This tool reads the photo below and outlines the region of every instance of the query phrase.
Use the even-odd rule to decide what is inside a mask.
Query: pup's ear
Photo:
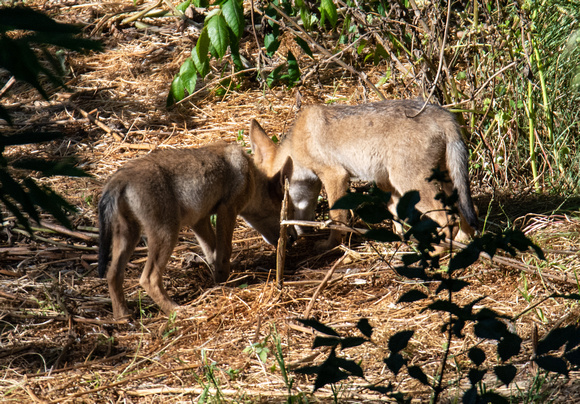
[[[270,178],[269,183],[270,192],[274,195],[279,199],[283,199],[284,193],[284,187],[286,178],[290,181],[292,173],[293,167],[293,162],[290,156],[288,156],[281,170],[277,172],[274,176]]]
[[[264,130],[256,120],[252,119],[250,126],[249,134],[252,151],[254,155],[254,160],[257,165],[262,165],[266,162],[271,162],[275,157],[277,150],[275,143],[270,139]]]
[[[293,162],[292,157],[288,156],[281,170],[280,171],[280,182],[283,190],[284,188],[285,179],[291,180],[293,169]]]

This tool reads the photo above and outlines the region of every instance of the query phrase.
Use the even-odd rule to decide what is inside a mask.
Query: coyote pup
[[[212,268],[215,281],[222,282],[227,279],[230,271],[231,244],[236,218],[238,213],[271,244],[276,244],[280,231],[279,217],[282,199],[283,178],[291,174],[292,164],[290,159],[279,167],[278,171],[269,177],[255,165],[251,157],[238,146],[223,142],[196,149],[170,149],[156,151],[126,164],[110,177],[99,202],[100,240],[98,272],[101,277],[105,275],[110,257],[111,263],[107,276],[114,317],[120,319],[130,315],[123,292],[123,283],[125,267],[140,238],[142,231],[146,234],[148,242],[148,256],[140,281],[141,285],[164,312],[169,313],[177,306],[169,297],[162,284],[162,275],[178,238],[179,229],[185,225],[191,226],[207,260]],[[210,222],[211,214],[217,214],[217,222],[215,232]]]
[[[290,183],[290,196],[294,206],[296,219],[312,220],[321,186],[325,188],[330,206],[346,194],[350,177],[374,182],[383,190],[393,193],[389,209],[395,215],[397,201],[406,191],[418,190],[421,198],[417,208],[446,229],[448,218],[435,196],[441,189],[450,195],[455,187],[459,195],[458,207],[461,214],[461,232],[471,234],[478,228],[478,220],[471,197],[468,170],[468,154],[455,119],[452,114],[439,106],[428,104],[422,113],[414,117],[424,104],[420,101],[402,100],[392,100],[353,106],[339,105],[329,106],[311,105],[300,112],[289,135],[277,146],[271,141],[257,122],[253,119],[249,133],[257,150],[255,159],[270,173],[276,173],[290,155],[293,161],[293,170]],[[451,182],[438,184],[426,181],[435,167],[447,171]],[[332,230],[329,239],[320,247],[331,248],[341,242],[342,232]],[[346,223],[347,212],[343,210],[331,210],[330,215],[333,220]],[[451,239],[456,234],[447,234]]]

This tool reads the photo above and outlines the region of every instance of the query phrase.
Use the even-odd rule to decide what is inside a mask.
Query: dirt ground
[[[295,91],[280,86],[266,91],[251,77],[237,76],[231,88],[220,87],[220,78],[234,73],[222,64],[214,64],[212,74],[197,86],[201,91],[169,111],[165,106],[169,84],[196,40],[191,30],[180,31],[176,18],[152,19],[153,28],[145,29],[119,25],[118,13],[132,8],[132,2],[92,2],[79,0],[32,2],[62,21],[87,23],[105,46],[103,53],[69,54],[69,89],[46,100],[17,82],[2,101],[14,118],[16,130],[60,130],[68,135],[60,141],[8,149],[6,155],[15,160],[29,155],[49,157],[75,155],[91,177],[43,179],[78,208],[73,232],[67,232],[46,216],[34,240],[6,216],[0,237],[0,393],[2,402],[180,403],[201,401],[280,402],[297,395],[310,402],[356,402],[383,402],[388,398],[363,387],[373,383],[390,384],[417,402],[427,400],[431,391],[404,372],[395,377],[384,364],[389,337],[404,328],[416,331],[405,353],[431,376],[437,373],[447,340],[441,329],[445,316],[421,310],[425,304],[396,304],[397,300],[412,287],[434,292],[434,288],[404,279],[393,270],[409,246],[372,243],[355,238],[340,248],[320,255],[311,246],[326,235],[322,231],[302,239],[288,251],[285,284],[281,291],[274,283],[276,251],[240,219],[234,235],[233,271],[227,284],[213,285],[209,270],[195,259],[200,252],[193,234],[185,228],[167,270],[164,283],[170,295],[183,307],[176,318],[163,315],[139,286],[139,276],[147,255],[144,243],[135,254],[126,272],[125,291],[135,315],[131,322],[114,322],[106,282],[96,275],[98,233],[96,208],[101,189],[108,176],[127,161],[157,148],[198,147],[219,139],[249,147],[247,133],[250,120],[255,117],[270,134],[282,137],[288,130],[297,111]],[[578,200],[492,188],[480,182],[476,174],[472,180],[476,203],[490,230],[513,224],[544,249],[548,261],[542,262],[527,252],[501,264],[482,259],[460,275],[471,284],[454,297],[460,305],[482,296],[480,304],[512,317],[524,313],[508,324],[523,338],[522,351],[512,362],[518,369],[517,382],[506,388],[489,375],[485,386],[522,401],[537,390],[541,401],[574,402],[580,398],[579,373],[571,372],[569,378],[547,376],[528,362],[533,352],[533,335],[543,336],[555,327],[578,322],[578,303],[551,298],[528,310],[551,293],[578,293],[580,225]],[[367,379],[349,378],[332,391],[328,386],[312,394],[313,377],[290,372],[293,384],[290,394],[274,352],[280,347],[287,369],[321,363],[328,351],[311,348],[315,333],[297,322],[312,303],[310,315],[345,335],[358,335],[354,324],[366,317],[374,328],[372,342],[340,353],[346,358],[360,361]],[[356,103],[377,100],[352,76],[337,66],[316,60],[321,66],[300,89],[303,104],[333,102]],[[466,349],[476,344],[488,354],[490,368],[498,363],[494,342],[479,340],[468,326],[463,339],[453,339],[446,374],[446,400],[455,401],[469,385],[464,368],[470,364]],[[391,98],[414,97],[413,89],[388,82],[380,89]],[[344,256],[326,286],[312,299],[326,274]],[[381,75],[380,66],[365,71],[375,83]],[[255,58],[255,50],[250,45],[242,51]]]

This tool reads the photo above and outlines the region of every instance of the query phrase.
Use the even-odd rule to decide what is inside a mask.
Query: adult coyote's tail
[[[110,257],[113,231],[112,230],[112,220],[117,208],[118,193],[107,189],[103,193],[99,202],[98,208],[99,214],[99,242],[98,265],[98,273],[101,278],[105,277]]]
[[[462,139],[456,123],[452,129],[447,127],[446,132],[447,137],[446,154],[446,158],[449,174],[454,186],[457,190],[459,199],[458,204],[459,210],[464,217],[466,221],[474,230],[478,230],[478,219],[471,196],[468,166],[468,151]]]

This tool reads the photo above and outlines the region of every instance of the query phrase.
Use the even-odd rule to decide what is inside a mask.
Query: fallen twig
[[[326,286],[329,280],[332,276],[335,270],[340,263],[346,258],[348,254],[344,254],[330,269],[314,293],[307,308],[304,313],[304,318],[309,318],[312,308],[317,298],[320,293]]]

